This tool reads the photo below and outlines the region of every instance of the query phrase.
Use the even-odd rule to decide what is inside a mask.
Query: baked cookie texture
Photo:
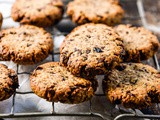
[[[94,79],[93,82],[93,83],[89,80],[88,80],[78,77],[73,76],[70,72],[67,71],[65,67],[60,66],[58,62],[50,62],[39,66],[34,70],[30,77],[30,84],[32,89],[34,93],[48,101],[65,103],[72,104],[76,104],[87,101],[87,100],[91,99],[94,94],[95,89],[96,87],[94,83],[96,83]]]
[[[3,17],[1,11],[0,14],[0,30],[2,25],[3,19]]]
[[[61,0],[39,0],[41,1],[33,0],[16,0],[12,7],[11,14],[12,17],[14,21],[20,22],[22,24],[29,24],[44,27],[50,26],[55,24],[59,21],[61,20],[63,13],[63,4]]]
[[[126,107],[129,108],[144,108],[149,106],[153,104],[151,103],[159,103],[160,101],[160,74],[157,70],[150,66],[142,64],[143,63],[123,63],[116,67],[116,69],[111,70],[109,74],[105,76],[104,80],[103,81],[103,89],[107,97],[112,103],[117,104],[121,104]]]
[[[29,25],[25,25],[17,28],[11,28],[4,30],[0,31],[0,60],[6,61],[10,61],[11,60],[16,63],[25,65],[34,64],[39,62],[43,60],[52,52],[53,48],[53,43],[52,36],[42,28],[41,28],[34,26]]]
[[[126,55],[124,57],[124,62],[140,62],[140,61],[149,59],[151,57],[157,52],[160,45],[157,37],[149,31],[142,27],[136,27],[129,25],[119,25],[115,27],[115,31],[122,37],[124,43],[124,47],[126,52]]]
[[[61,65],[67,67],[68,70],[74,75],[83,77],[88,78],[96,75],[101,74],[108,72],[108,70],[112,69],[119,64],[122,60],[122,59],[124,52],[122,40],[114,31],[112,28],[107,26],[103,24],[97,24],[90,23],[83,25],[79,26],[76,28],[69,34],[68,35],[63,42],[60,47],[60,59]]]
[[[6,65],[0,64],[0,101],[6,100],[7,99],[13,95],[16,89],[17,87],[18,89],[18,77],[16,73],[12,69],[8,69],[8,67]]]
[[[67,15],[71,17],[72,21],[78,24],[91,23],[103,23],[109,25],[114,25],[121,22],[121,18],[122,19],[124,15],[124,11],[120,5],[119,5],[117,0],[75,0],[71,2],[70,2],[67,7]]]

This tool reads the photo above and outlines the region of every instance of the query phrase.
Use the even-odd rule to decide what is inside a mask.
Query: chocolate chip
[[[138,80],[139,79],[130,79],[130,83],[135,84]]]
[[[10,31],[10,34],[16,34],[16,32]]]
[[[106,14],[109,14],[109,11],[105,11]]]
[[[73,41],[75,39],[71,39],[68,41]]]
[[[90,35],[86,35],[86,37],[91,38],[91,36]]]
[[[95,47],[92,49],[98,53],[103,52],[100,48],[96,47]]]
[[[22,33],[25,35],[27,35],[27,33],[25,32]]]
[[[52,20],[52,17],[49,15],[45,16],[50,20]]]
[[[55,72],[51,71],[48,73],[55,74]]]
[[[88,54],[92,51],[88,49],[86,51],[87,55]]]
[[[36,9],[40,12],[42,9],[38,8],[40,9]]]
[[[125,67],[127,66],[122,65],[118,66],[116,66],[116,68],[118,71],[122,71],[127,68]]]
[[[31,46],[31,44],[27,43],[27,47]]]
[[[101,47],[101,49],[104,49],[106,47]]]
[[[62,81],[65,81],[65,78],[63,76]]]

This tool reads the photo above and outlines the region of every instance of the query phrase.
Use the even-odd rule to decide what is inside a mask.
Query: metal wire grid
[[[39,112],[23,113],[15,113],[15,98],[16,94],[26,95],[27,94],[35,94],[31,91],[25,92],[20,92],[16,91],[13,96],[12,99],[12,106],[10,112],[11,113],[5,114],[0,114],[0,119],[3,118],[15,118],[32,117],[42,117],[53,116],[51,117],[58,116],[67,116],[88,117],[98,117],[103,119],[104,120],[109,120],[106,116],[99,113],[95,112],[92,111],[92,102],[90,99],[89,104],[89,111],[91,112],[87,112],[69,113],[63,113],[55,112],[54,106],[54,102],[52,102],[52,112],[48,113]],[[151,114],[138,115],[134,109],[135,112],[131,114],[132,113],[126,114],[121,114],[117,116],[114,120],[118,120],[125,117],[134,118],[141,118],[156,119],[160,119],[160,115],[149,115]],[[137,0],[137,6],[140,17],[138,18],[126,18],[129,19],[136,20],[140,20],[142,21],[142,25],[147,28],[147,23],[145,17],[143,6],[143,1],[141,0]],[[153,61],[155,66],[157,70],[160,70],[160,68],[156,55],[153,56]],[[17,74],[20,75],[24,74],[25,75],[30,75],[30,73],[28,72],[19,72],[19,65],[17,65]],[[59,54],[59,52],[57,52],[53,51],[51,55],[52,57],[52,61],[54,61],[54,56]],[[65,35],[68,33],[59,33],[57,34],[51,34],[54,36]],[[106,96],[103,94],[95,94],[95,96]],[[157,104],[159,111],[160,109],[158,103]],[[11,4],[10,2],[6,2],[4,3]],[[9,16],[5,18],[9,18],[11,16]],[[66,17],[62,18],[65,19],[66,19]]]

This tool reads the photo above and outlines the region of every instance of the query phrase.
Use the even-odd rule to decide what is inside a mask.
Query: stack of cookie
[[[60,61],[61,65],[67,68],[72,74],[76,76],[90,79],[95,77],[95,75],[104,74],[106,75],[103,81],[103,89],[107,97],[112,103],[125,105],[125,107],[138,108],[148,107],[154,103],[160,103],[160,75],[158,71],[151,67],[147,65],[140,63],[130,63],[133,62],[141,62],[142,60],[146,60],[152,57],[159,48],[159,42],[156,36],[149,31],[141,27],[134,27],[130,25],[119,25],[114,28],[109,27],[103,24],[96,24],[90,23],[83,25],[79,26],[72,31],[66,38],[63,42],[60,48]],[[129,63],[123,63],[127,61]]]
[[[129,25],[119,25],[114,28],[115,30],[120,36],[123,40],[124,47],[125,53],[124,57],[123,62],[129,62],[127,63],[122,63],[107,73],[103,81],[103,89],[107,97],[112,103],[117,104],[121,104],[126,107],[129,108],[142,108],[151,106],[154,103],[159,103],[160,101],[160,72],[155,69],[148,65],[147,65],[140,63],[142,60],[146,60],[152,57],[158,50],[159,46],[159,42],[156,36],[151,33],[151,32],[147,30],[142,27],[136,27]],[[132,62],[137,62],[135,63],[130,63]]]
[[[78,103],[83,102],[89,99],[93,96],[94,92],[93,87],[96,84],[93,84],[94,78],[97,75],[102,74],[106,74],[105,78],[103,81],[103,87],[104,91],[108,98],[112,103],[119,104],[123,104],[125,107],[140,108],[149,106],[160,101],[160,75],[158,71],[151,67],[147,65],[140,63],[121,63],[124,62],[140,62],[149,58],[153,56],[158,49],[159,43],[156,37],[150,32],[141,27],[133,27],[129,25],[119,25],[114,29],[103,24],[85,24],[74,29],[66,38],[63,42],[60,48],[60,63],[57,63],[58,71],[55,68],[55,63],[49,63],[45,64],[36,69],[31,76],[31,86],[34,92],[38,95],[50,101],[60,101],[64,103]],[[68,79],[68,75],[79,79],[83,79],[83,82],[90,81],[90,85],[92,92],[87,88],[87,92],[85,92],[75,84],[78,84],[76,79],[74,79],[74,86],[72,79]],[[54,67],[50,68],[44,68],[47,64]],[[46,79],[53,82],[49,84],[45,83]],[[59,79],[54,79],[57,75]],[[122,31],[121,28],[126,28]],[[46,69],[49,71],[46,74]],[[55,80],[58,80],[55,84]],[[85,95],[89,93],[89,96]],[[62,71],[59,70],[60,67]],[[75,96],[78,94],[80,96]],[[67,75],[67,79],[66,78],[66,73]],[[86,85],[84,88],[86,89]],[[81,91],[82,93],[78,93]]]
[[[52,101],[56,102],[59,101],[63,103],[80,103],[88,100],[92,98],[97,86],[97,82],[94,77],[98,74],[103,74],[107,72],[111,69],[118,65],[122,61],[123,51],[123,43],[121,38],[115,32],[112,28],[102,24],[89,24],[83,25],[76,28],[69,34],[63,42],[60,48],[60,63],[53,62],[44,64],[39,66],[32,74],[30,78],[31,87],[34,92],[39,96],[48,100],[48,101]]]

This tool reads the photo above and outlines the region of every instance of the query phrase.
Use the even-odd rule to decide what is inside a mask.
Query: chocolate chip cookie
[[[108,74],[106,75],[104,80],[103,81],[103,88],[105,93],[107,97],[112,103],[117,104],[121,104],[128,108],[142,108],[150,106],[153,103],[159,103],[160,101],[160,73],[155,69],[150,66],[139,63],[122,63],[114,69]]]
[[[136,27],[129,25],[119,25],[115,27],[116,32],[123,38],[124,46],[126,53],[125,58],[124,56],[124,61],[127,62],[139,62],[143,60],[145,60],[151,57],[155,54],[156,50],[157,52],[159,47],[159,42],[156,36],[154,35],[149,31],[142,27]]]
[[[68,17],[69,15],[72,19],[72,21],[78,24],[90,23],[103,23],[109,25],[114,25],[121,22],[121,18],[122,19],[124,15],[124,11],[120,5],[119,5],[117,0],[74,0],[68,4],[67,11]]]
[[[14,4],[13,5],[11,12],[11,15],[14,21],[20,22],[22,24],[30,24],[38,26],[45,27],[56,24],[62,17],[63,13],[63,4],[61,0],[39,0],[41,1],[33,0],[16,0]]]
[[[119,64],[122,60],[122,59],[124,52],[122,40],[115,32],[112,28],[107,26],[103,24],[97,24],[90,23],[83,25],[79,26],[72,31],[66,38],[63,42],[60,48],[60,59],[61,65],[65,66],[73,74],[77,76],[86,77],[91,77],[99,74],[103,74],[107,72],[108,72],[108,70],[112,69]]]
[[[0,33],[0,60],[6,61],[10,61],[11,60],[16,63],[25,65],[34,64],[39,62],[45,59],[53,49],[53,41],[51,35],[42,28],[41,28],[34,26],[29,25],[25,25],[17,28],[11,28],[4,30],[3,29]]]
[[[8,69],[8,67],[2,64],[0,64],[0,101],[6,100],[7,99],[12,96],[16,89],[17,87],[18,89],[18,77],[16,73],[12,69]]]
[[[3,19],[3,17],[1,11],[0,14],[0,30],[2,25]]]
[[[39,66],[34,70],[30,77],[30,84],[32,89],[34,93],[48,101],[65,103],[72,104],[77,104],[88,100],[91,99],[94,94],[94,88],[96,87],[91,81],[95,82],[95,80],[88,80],[81,78],[73,76],[70,72],[67,71],[65,67],[60,66],[58,62],[50,62]]]

